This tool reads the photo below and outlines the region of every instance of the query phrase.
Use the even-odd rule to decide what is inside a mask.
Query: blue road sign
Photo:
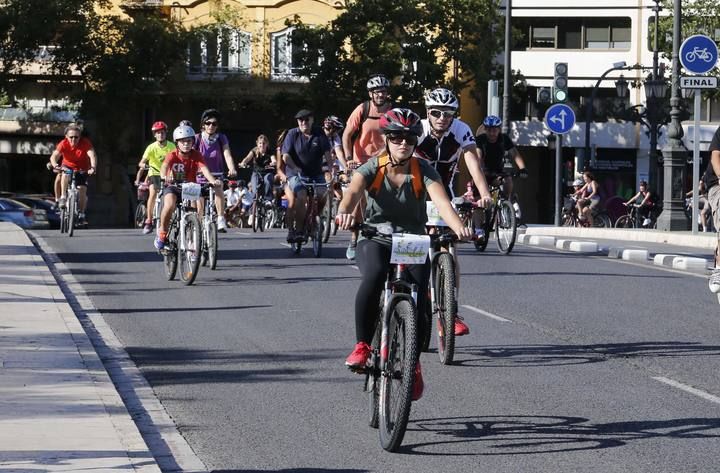
[[[712,70],[715,66],[718,60],[718,48],[714,40],[707,36],[703,35],[693,35],[684,40],[680,49],[680,61],[684,68],[689,72],[695,74],[704,74]]]
[[[549,107],[545,115],[544,121],[546,125],[553,133],[560,134],[566,134],[572,129],[575,124],[576,119],[575,114],[572,108],[565,104],[555,104]]]

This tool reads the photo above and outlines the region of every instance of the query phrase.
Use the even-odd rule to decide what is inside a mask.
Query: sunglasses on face
[[[445,111],[433,109],[434,110],[429,110],[429,115],[436,119],[445,118],[451,118],[455,116],[455,111]]]
[[[411,134],[388,134],[387,137],[388,141],[392,143],[397,145],[402,144],[403,141],[411,145],[415,145],[418,141],[418,136]]]
[[[203,123],[208,126],[217,126],[218,124],[218,122],[216,121],[207,121]]]
[[[310,121],[310,117],[305,117],[301,118],[297,118],[298,122],[308,122]]]

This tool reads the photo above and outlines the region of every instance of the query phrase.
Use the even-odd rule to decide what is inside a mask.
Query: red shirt
[[[175,150],[167,154],[164,161],[172,171],[175,182],[195,182],[199,171],[200,165],[205,165],[204,159],[201,153],[195,149],[191,149],[189,156],[185,157]]]
[[[88,151],[93,149],[93,146],[89,139],[82,136],[75,147],[73,147],[68,139],[64,138],[56,147],[62,158],[62,166],[77,171],[86,171],[91,167],[91,163]]]

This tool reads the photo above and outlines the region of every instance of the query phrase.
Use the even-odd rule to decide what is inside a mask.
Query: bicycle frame
[[[384,295],[382,319],[381,332],[380,355],[380,365],[382,374],[385,376],[390,375],[386,371],[389,350],[388,349],[388,335],[391,312],[392,302],[398,299],[405,299],[412,300],[413,305],[417,308],[418,285],[406,280],[407,265],[403,264],[391,265],[384,287],[385,291]],[[400,292],[399,289],[404,289],[404,292]]]

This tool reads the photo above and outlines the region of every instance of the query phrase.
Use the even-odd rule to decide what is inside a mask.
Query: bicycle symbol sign
[[[694,35],[687,38],[682,44],[680,50],[680,59],[683,66],[687,71],[696,74],[703,74],[712,70],[715,66],[718,60],[718,49],[717,45],[710,37],[702,35]]]

